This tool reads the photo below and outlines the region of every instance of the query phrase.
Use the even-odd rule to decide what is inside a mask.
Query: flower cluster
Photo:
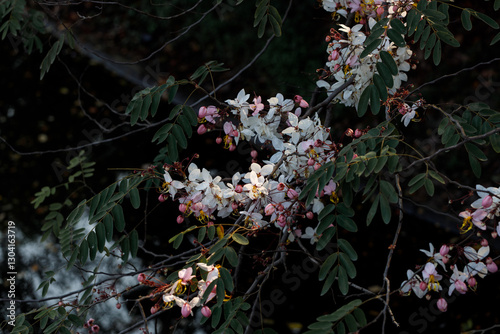
[[[479,199],[475,200],[471,205],[471,208],[464,211],[460,212],[459,216],[464,219],[460,230],[463,234],[469,231],[475,226],[484,232],[487,228],[486,223],[496,217],[500,216],[500,188],[490,187],[486,188],[481,185],[476,185],[476,188]],[[500,226],[495,221],[496,227],[492,235],[494,238],[500,234]]]
[[[202,133],[216,128],[219,123],[226,137],[217,141],[230,150],[241,140],[245,140],[271,153],[269,158],[258,164],[255,157],[259,154],[254,150],[252,163],[247,173],[236,173],[229,180],[224,180],[219,176],[214,176],[207,170],[191,162],[185,169],[181,164],[165,165],[164,182],[159,199],[163,201],[169,196],[179,203],[180,214],[176,221],[181,224],[187,216],[193,216],[201,223],[211,224],[215,217],[225,218],[232,214],[243,215],[248,227],[258,229],[273,225],[289,233],[289,240],[293,241],[297,236],[317,240],[309,229],[304,232],[294,223],[298,213],[311,219],[313,213],[319,213],[324,206],[320,198],[335,195],[336,184],[331,181],[324,188],[319,190],[312,206],[306,209],[298,199],[301,186],[308,176],[324,164],[335,159],[336,145],[329,140],[329,129],[322,126],[318,116],[301,118],[302,108],[308,108],[307,102],[298,95],[293,99],[286,99],[280,94],[268,100],[268,105],[263,105],[261,97],[255,97],[252,104],[248,102],[250,95],[241,90],[235,100],[226,100],[229,107],[224,111],[211,106],[200,108],[198,116],[203,129]],[[239,120],[238,124],[233,123],[235,119]]]
[[[398,74],[393,77],[393,86],[388,92],[392,94],[400,87],[402,82],[407,80],[406,72],[410,69],[410,65],[408,61],[413,53],[408,46],[402,47],[398,47],[385,36],[379,46],[367,56],[360,58],[361,53],[365,50],[364,42],[368,36],[361,29],[365,26],[359,23],[351,28],[341,23],[339,31],[331,29],[331,35],[326,37],[329,44],[327,49],[328,57],[328,61],[326,64],[331,74],[330,77],[334,82],[331,86],[326,80],[318,80],[317,87],[326,88],[328,93],[333,92],[343,85],[352,77],[353,82],[340,92],[337,96],[338,101],[348,106],[353,106],[357,108],[361,94],[372,81],[374,74],[378,72],[376,64],[381,61],[380,54],[381,51],[387,51],[393,58],[398,68]],[[371,30],[376,23],[375,20],[370,18],[368,23]]]
[[[407,274],[408,279],[402,283],[400,291],[407,296],[412,290],[418,298],[426,297],[428,299],[432,298],[431,294],[435,292],[440,295],[443,290],[443,285],[448,286],[448,295],[451,296],[454,291],[464,295],[468,290],[476,291],[477,283],[476,276],[483,278],[489,273],[495,273],[498,269],[496,263],[488,256],[490,249],[485,238],[477,247],[454,245],[442,245],[439,252],[435,252],[433,244],[430,244],[430,250],[421,250],[429,259],[420,274],[408,269]],[[440,297],[437,304],[439,309],[443,312],[447,310],[447,304],[446,299]],[[444,271],[441,275],[437,269],[441,269]],[[448,268],[451,269],[452,275],[449,274]]]
[[[138,279],[140,284],[157,287],[156,292],[160,292],[162,296],[162,306],[158,303],[152,307],[151,311],[152,315],[162,309],[168,309],[176,305],[181,309],[181,316],[186,317],[194,314],[192,310],[196,307],[201,307],[201,312],[203,316],[210,317],[211,313],[211,309],[206,304],[214,298],[216,293],[217,284],[214,284],[212,290],[205,297],[205,293],[212,283],[219,278],[219,271],[217,267],[212,265],[208,265],[205,263],[197,263],[196,268],[200,270],[200,280],[193,273],[193,267],[184,268],[178,272],[178,279],[171,284],[159,284],[147,279],[145,274],[139,274]]]

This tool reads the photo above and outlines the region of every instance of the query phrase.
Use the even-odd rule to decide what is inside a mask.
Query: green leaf
[[[378,209],[380,197],[380,194],[376,196],[368,212],[366,220],[367,222],[367,227],[371,223]]]
[[[376,65],[377,70],[380,75],[384,81],[386,86],[389,88],[392,88],[394,84],[393,77],[390,70],[385,64],[381,62],[377,62]]]
[[[82,265],[83,265],[86,263],[89,253],[89,247],[88,242],[85,238],[81,243],[79,249],[80,247],[79,254],[80,255],[79,259]]]
[[[196,126],[198,123],[198,119],[197,115],[191,106],[184,106],[183,111],[183,113],[189,121],[192,126]]]
[[[273,30],[274,35],[278,37],[280,37],[282,33],[281,28],[281,22],[278,21],[274,16],[270,15],[269,17],[269,21]]]
[[[331,287],[337,276],[339,266],[335,266],[333,270],[331,270],[326,279],[321,291],[320,296],[323,296]]]
[[[259,38],[262,38],[264,34],[267,22],[267,20],[268,16],[264,16],[261,20],[258,27],[258,31],[257,34]]]
[[[341,266],[339,266],[338,273],[338,286],[340,291],[343,295],[347,295],[349,288],[349,284],[347,272],[345,268]]]
[[[234,288],[233,280],[230,273],[226,268],[222,267],[220,268],[219,269],[220,277],[221,277],[225,287],[229,292],[232,292]]]
[[[371,92],[371,89],[375,88],[373,87],[375,86],[370,85],[369,86],[365,88],[360,97],[357,109],[357,113],[359,117],[363,117],[366,112],[368,108],[368,104]]]
[[[500,39],[500,32],[496,34],[490,43],[490,46],[497,43]]]
[[[434,185],[432,181],[428,178],[426,178],[424,184],[424,186],[428,194],[428,195],[432,197],[434,194]]]
[[[472,15],[479,19],[494,29],[499,29],[499,24],[494,20],[488,16],[482,13],[474,11],[473,13],[472,11]]]
[[[97,253],[98,248],[97,241],[97,237],[95,232],[93,231],[91,231],[88,236],[87,238],[89,249],[89,257],[92,262],[95,258]]]
[[[471,168],[475,176],[478,178],[481,176],[481,166],[478,160],[470,153],[468,155]]]
[[[500,134],[496,133],[489,137],[490,142],[493,149],[496,153],[500,153]]]
[[[137,230],[133,229],[135,230],[132,230],[129,237],[130,241],[130,254],[132,258],[135,258],[137,255],[139,243],[139,236]]]
[[[353,220],[343,215],[338,215],[337,217],[337,221],[338,225],[350,232],[357,232],[357,226]]]
[[[174,124],[172,130],[173,135],[174,135],[177,140],[178,145],[183,149],[186,149],[188,145],[188,143],[185,135],[182,129],[178,124]]]
[[[134,188],[131,189],[129,193],[132,206],[134,209],[138,209],[140,206],[140,197],[138,189],[134,187]]]
[[[393,41],[396,46],[401,47],[406,47],[406,43],[401,33],[398,32],[394,29],[388,29],[387,31],[387,35],[391,41]]]
[[[143,121],[147,118],[151,104],[152,104],[152,98],[151,94],[147,94],[144,98],[141,107],[140,115],[140,119]]]
[[[373,77],[373,83],[377,90],[381,100],[385,102],[387,100],[388,96],[387,87],[386,89],[385,83],[381,76],[379,74],[375,73]]]
[[[335,234],[336,232],[336,228],[334,227],[330,227],[324,231],[319,239],[317,243],[316,248],[318,251],[324,249],[326,246],[331,240]]]
[[[52,46],[43,60],[40,66],[40,80],[42,80],[44,76],[48,71],[50,67],[53,63],[55,59],[60,52],[64,43],[64,39],[65,35],[61,34],[59,39]]]
[[[370,91],[370,107],[373,114],[376,115],[379,113],[380,107],[380,97],[378,93],[378,90],[372,85],[371,84],[372,88]]]
[[[358,258],[358,256],[356,252],[352,246],[347,240],[339,238],[337,241],[339,248],[347,254],[351,260],[356,261]]]
[[[406,28],[404,24],[398,19],[397,18],[393,18],[390,22],[391,28],[392,28],[397,32],[402,35],[406,34]]]
[[[380,196],[379,197],[379,201],[382,218],[384,223],[387,224],[390,222],[391,218],[392,212],[388,199],[383,195],[382,195]]]
[[[437,40],[437,41],[434,48],[433,53],[433,61],[436,66],[439,65],[439,64],[441,60],[441,44],[440,40]]]
[[[109,243],[113,238],[113,217],[109,214],[105,216],[103,220],[103,223],[105,227],[106,233],[106,239]]]
[[[362,58],[366,57],[367,56],[373,52],[374,50],[378,48],[382,41],[380,38],[376,38],[368,44],[367,44],[365,48],[362,52],[359,57]],[[378,33],[379,37],[385,30],[386,29],[381,29],[376,32],[372,31],[372,33]],[[370,37],[372,36],[371,34]]]
[[[392,75],[397,75],[399,72],[398,67],[393,57],[386,51],[381,51],[380,53],[380,57],[382,61],[387,67]]]
[[[422,11],[423,14],[429,18],[435,21],[438,21],[446,19],[447,17],[445,14],[439,11],[431,9],[426,9]]]
[[[330,270],[337,260],[338,253],[334,253],[330,255],[329,255],[322,265],[321,266],[318,276],[319,281],[323,281],[327,276],[330,271]]]
[[[470,12],[466,9],[464,9],[461,14],[461,21],[463,26],[465,30],[470,31],[472,28],[471,17]]]
[[[475,145],[471,143],[466,143],[465,146],[466,150],[476,158],[481,161],[487,161],[488,159],[487,157],[482,150]]]
[[[114,223],[115,227],[118,232],[123,232],[123,231],[125,227],[125,221],[124,216],[123,209],[120,204],[115,204],[117,205],[113,207],[112,212],[114,219]]]
[[[129,238],[125,237],[120,243],[122,255],[121,258],[123,262],[126,262],[128,260],[130,252],[130,242]]]
[[[106,240],[106,231],[105,224],[103,223],[98,223],[95,228],[96,235],[97,239],[97,247],[99,252],[103,252]]]
[[[232,239],[236,242],[242,245],[247,245],[249,244],[249,240],[244,236],[238,233],[233,233],[231,236]]]
[[[225,255],[231,265],[232,266],[236,268],[239,262],[238,260],[238,256],[233,247],[227,246],[225,249]]]

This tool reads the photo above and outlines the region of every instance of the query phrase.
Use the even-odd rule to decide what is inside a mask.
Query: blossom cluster
[[[437,253],[434,249],[434,245],[430,244],[430,250],[421,250],[429,259],[420,274],[408,269],[407,274],[408,279],[402,283],[400,291],[404,294],[408,294],[412,291],[420,298],[432,298],[430,293],[435,292],[440,294],[443,289],[443,281],[447,279],[448,295],[456,291],[461,294],[465,294],[468,290],[475,291],[477,287],[476,277],[484,278],[488,274],[498,272],[498,266],[490,256],[490,246],[483,232],[487,230],[487,220],[500,216],[500,189],[492,187],[487,188],[477,184],[476,188],[479,198],[471,204],[472,209],[465,210],[458,215],[464,220],[460,228],[461,233],[466,233],[472,229],[477,229],[477,236],[481,237],[480,241],[475,244],[463,246],[459,244],[443,244]],[[447,310],[447,302],[442,296],[438,301],[437,306],[443,312]],[[494,240],[500,232],[500,226],[495,221],[492,230],[491,236]],[[441,275],[437,269],[444,271]],[[450,269],[451,275],[447,270]]]
[[[412,52],[408,46],[402,47],[398,47],[393,44],[387,36],[384,36],[380,45],[368,55],[362,58],[360,57],[365,48],[364,43],[368,35],[361,29],[365,26],[359,23],[351,28],[340,23],[341,28],[337,31],[332,29],[331,34],[326,40],[330,42],[327,49],[328,57],[328,61],[326,64],[330,72],[330,77],[334,82],[331,84],[324,80],[318,80],[317,87],[326,88],[328,93],[330,93],[343,86],[351,77],[353,81],[336,96],[339,102],[349,106],[353,106],[357,108],[362,92],[371,84],[374,74],[379,72],[376,67],[377,62],[381,62],[380,51],[387,51],[393,58],[398,68],[398,74],[393,77],[393,87],[389,89],[389,93],[392,94],[401,87],[401,83],[407,80],[406,72],[410,70],[410,65],[408,60],[411,58]],[[376,23],[375,20],[370,18],[368,23],[371,30]]]
[[[151,310],[152,315],[162,309],[166,309],[171,308],[175,305],[181,309],[181,316],[186,317],[194,314],[192,310],[196,307],[201,307],[201,314],[206,317],[211,317],[211,310],[206,304],[215,297],[216,293],[217,284],[212,285],[212,290],[205,296],[206,291],[210,286],[219,276],[219,271],[217,267],[213,265],[208,265],[205,263],[196,263],[196,269],[200,269],[200,280],[193,273],[193,267],[184,268],[178,272],[178,279],[171,284],[162,285],[147,279],[146,274],[139,274],[138,279],[140,284],[157,287],[157,291],[161,293],[162,297],[162,303],[156,303]]]
[[[294,100],[286,99],[280,94],[268,100],[268,105],[263,105],[261,97],[255,97],[252,104],[248,102],[250,95],[241,90],[235,100],[227,100],[228,108],[221,110],[213,106],[201,107],[199,111],[200,133],[216,129],[219,123],[225,135],[224,139],[220,138],[219,142],[229,149],[241,140],[245,140],[269,152],[271,156],[260,163],[254,158],[259,154],[254,150],[252,163],[247,173],[236,173],[229,179],[225,180],[218,176],[214,176],[205,168],[200,169],[195,163],[191,163],[185,168],[179,164],[165,165],[164,182],[159,199],[162,201],[169,197],[179,203],[180,214],[177,219],[178,224],[184,222],[185,217],[193,216],[201,223],[212,224],[215,217],[224,218],[231,215],[244,216],[247,228],[260,229],[273,225],[289,233],[289,240],[294,241],[296,237],[307,238],[314,242],[317,238],[312,227],[303,230],[297,226],[296,221],[299,214],[311,218],[324,207],[320,197],[335,195],[336,184],[331,180],[323,189],[319,189],[311,208],[305,208],[298,198],[304,183],[295,182],[299,180],[305,181],[308,176],[324,164],[335,159],[336,147],[329,139],[329,129],[322,126],[319,116],[300,118],[302,107],[307,107],[307,102],[297,95]]]
[[[334,19],[337,19],[341,16],[345,18],[349,14],[353,14],[355,22],[366,23],[366,18],[373,18],[380,17],[384,14],[390,16],[399,15],[404,16],[406,11],[410,9],[414,1],[410,0],[389,0],[385,1],[381,0],[321,0],[321,5],[326,12],[331,12]]]

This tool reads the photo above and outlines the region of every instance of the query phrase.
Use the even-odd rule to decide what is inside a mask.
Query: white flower
[[[171,195],[172,199],[173,199],[178,189],[181,189],[185,187],[185,186],[182,182],[174,180],[173,181],[170,175],[167,171],[165,171],[164,178],[168,191]]]
[[[410,290],[413,290],[416,295],[419,298],[425,297],[426,291],[421,290],[419,285],[422,280],[420,277],[411,270],[407,270],[407,276],[408,280],[404,281],[401,286],[401,292],[406,295],[410,293]]]
[[[249,108],[248,100],[250,96],[250,94],[246,94],[244,89],[241,89],[237,96],[238,97],[234,100],[226,100],[226,104],[227,103],[232,106],[237,108],[241,108],[244,107]]]
[[[312,244],[316,243],[319,239],[319,235],[316,234],[317,227],[313,229],[312,227],[306,227],[305,232],[306,233],[302,233],[300,237],[304,239],[310,239],[310,243]]]
[[[425,254],[425,255],[429,257],[429,259],[434,261],[441,265],[446,272],[446,266],[443,261],[443,257],[439,252],[435,252],[432,243],[429,243],[429,247],[430,249],[429,251],[422,249],[419,250]]]

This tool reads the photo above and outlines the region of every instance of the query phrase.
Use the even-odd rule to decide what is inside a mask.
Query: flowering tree
[[[136,92],[124,112],[131,126],[136,126],[162,114],[162,124],[152,137],[160,149],[147,168],[137,169],[93,195],[78,191],[79,202],[52,203],[43,224],[44,238],[55,237],[67,262],[65,270],[80,270],[83,287],[17,317],[11,333],[56,332],[99,331],[99,314],[91,313],[98,304],[114,299],[118,309],[125,300],[141,314],[140,326],[144,332],[155,332],[150,323],[159,316],[168,316],[164,326],[184,326],[184,318],[216,333],[275,333],[273,326],[264,322],[266,300],[273,306],[283,304],[287,297],[269,288],[278,275],[308,296],[308,304],[330,295],[330,303],[313,311],[315,320],[305,324],[309,333],[388,331],[398,326],[398,316],[391,305],[394,298],[423,299],[445,313],[451,296],[474,293],[481,284],[481,280],[497,271],[495,241],[499,231],[500,190],[490,184],[479,185],[483,163],[495,160],[500,150],[500,113],[484,103],[433,103],[420,90],[405,84],[413,70],[418,71],[417,60],[430,59],[438,67],[444,49],[461,46],[447,26],[459,15],[464,30],[472,30],[472,18],[496,30],[499,24],[482,12],[447,1],[322,0],[316,10],[331,19],[331,28],[325,36],[326,64],[318,58],[317,89],[310,100],[301,90],[288,97],[278,92],[265,97],[241,88],[236,96],[221,97],[214,82],[225,67],[216,61],[206,62],[184,80],[169,75],[165,82]],[[399,242],[409,208],[427,203],[428,198],[448,198],[450,205],[466,189],[456,216],[459,221],[447,239],[423,249]],[[374,289],[359,283],[358,276],[366,246],[355,241],[357,232],[370,233],[376,219],[392,228],[392,240],[385,254],[377,254],[382,275],[367,281],[378,286]],[[259,38],[270,32],[275,36],[282,36],[283,15],[269,0],[257,0],[254,21]],[[22,35],[27,47],[39,44],[38,34],[26,35],[19,22],[37,29],[24,15],[24,7],[13,1],[2,8],[5,21],[0,30]],[[226,157],[238,157],[238,167],[227,173],[203,165],[210,153],[196,148],[203,138],[211,138],[214,146],[223,148]],[[146,220],[154,211],[164,210],[169,247],[160,249],[148,248]],[[91,177],[94,166],[83,153],[73,158],[67,167],[67,187]],[[41,63],[41,76],[45,75],[66,41],[73,48],[74,37],[69,29],[62,32]],[[466,157],[467,180],[458,179],[438,160],[455,154]],[[295,271],[295,254],[314,268],[314,279],[322,285],[316,289],[299,282],[306,279]],[[43,187],[33,200],[35,208],[46,204],[56,187]],[[359,118],[340,130],[333,116],[339,112],[355,114]],[[115,273],[101,272],[103,259],[117,257],[123,265]],[[404,268],[391,266],[399,248],[411,255]],[[128,262],[142,253],[153,256],[153,262],[138,268]],[[46,295],[55,278],[52,270],[38,288]],[[418,144],[431,134],[440,140],[431,148]],[[130,208],[145,210],[141,220],[129,220]],[[200,92],[211,101],[194,102],[190,95]],[[122,280],[131,276],[137,281],[120,288]],[[407,280],[395,281],[390,278],[406,272]],[[179,102],[179,90],[191,92]],[[154,209],[147,204],[153,197],[157,204]],[[490,40],[492,45],[500,39],[499,33]],[[442,206],[431,206],[434,211],[447,210]],[[493,2],[494,11],[500,7],[500,0]],[[223,3],[218,0],[207,13]]]

